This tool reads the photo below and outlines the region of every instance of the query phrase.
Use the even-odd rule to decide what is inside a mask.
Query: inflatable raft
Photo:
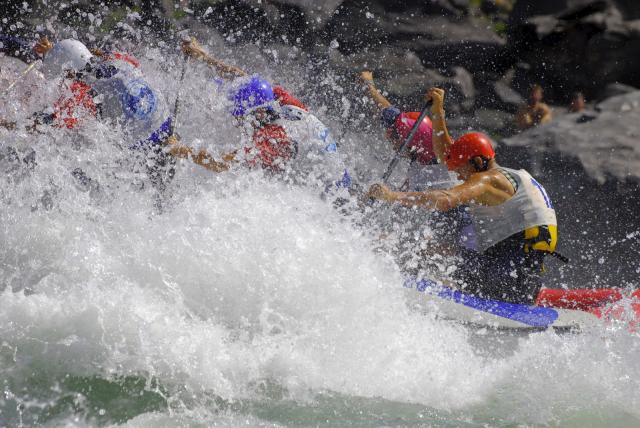
[[[599,325],[616,322],[628,324],[630,330],[636,331],[640,317],[640,289],[634,292],[618,289],[542,289],[533,306],[517,304],[482,298],[447,287],[430,280],[423,279],[406,281],[405,287],[410,290],[410,302],[416,308],[426,313],[437,313],[440,317],[478,326],[499,329],[508,329],[536,331],[550,329],[568,331],[586,329]]]

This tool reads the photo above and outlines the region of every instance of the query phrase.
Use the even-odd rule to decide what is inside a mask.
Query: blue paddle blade
[[[542,328],[551,326],[558,319],[558,313],[555,309],[504,302],[489,299],[485,299],[464,293],[436,283],[429,280],[424,279],[419,281],[411,280],[405,282],[405,287],[410,288],[416,288],[417,291],[428,293],[437,297],[463,305],[473,309],[522,323],[532,327],[540,327]]]

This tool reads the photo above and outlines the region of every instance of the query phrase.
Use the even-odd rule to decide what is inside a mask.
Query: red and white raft
[[[599,289],[558,289],[544,288],[539,292],[534,306],[587,312],[608,323],[615,322],[628,323],[631,330],[637,331],[640,321],[640,289],[632,292],[628,290],[615,288]]]
[[[633,332],[638,331],[640,320],[640,291],[633,292],[622,289],[542,289],[534,305],[526,305],[481,298],[443,285],[427,279],[407,280],[404,285],[407,290],[410,305],[416,309],[425,313],[435,313],[438,317],[478,326],[498,329],[535,330],[551,329],[569,331],[588,329],[600,325],[621,325]]]

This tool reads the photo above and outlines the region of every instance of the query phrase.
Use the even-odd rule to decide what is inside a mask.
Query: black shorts
[[[468,222],[468,215],[465,207],[460,207],[444,212],[436,211],[430,212],[428,223],[434,234],[436,240],[447,244],[454,248],[458,247],[461,237],[462,230]]]
[[[537,251],[524,252],[524,233],[519,233],[491,247],[483,253],[479,253],[469,250],[462,250],[461,261],[455,274],[455,278],[464,291],[485,298],[523,304],[533,304],[542,285],[541,278],[545,253]]]

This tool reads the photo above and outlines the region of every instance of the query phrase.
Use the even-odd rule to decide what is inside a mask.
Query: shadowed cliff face
[[[564,271],[571,279],[567,283],[593,282],[604,284],[614,278],[623,283],[635,283],[638,272],[638,252],[640,248],[637,233],[640,223],[636,214],[640,211],[640,145],[637,140],[640,135],[640,90],[626,94],[612,97],[596,105],[595,109],[557,117],[552,123],[532,129],[502,141],[500,153],[505,157],[504,163],[521,166],[544,178],[546,186],[556,203],[562,238],[560,251],[567,254],[574,262]]]
[[[558,251],[570,259],[568,266],[552,258],[547,259],[548,271],[545,276],[550,286],[591,287],[623,286],[637,284],[638,268],[638,254],[640,250],[638,213],[640,209],[640,187],[635,180],[619,181],[609,175],[604,182],[599,182],[589,176],[576,156],[547,147],[543,143],[532,146],[498,146],[500,164],[516,168],[524,168],[543,181],[545,187],[553,201],[557,214],[559,226],[559,240]]]
[[[381,84],[388,84],[390,93],[410,102],[416,102],[426,86],[438,83],[449,87],[460,96],[454,97],[451,108],[464,110],[503,103],[504,94],[494,88],[495,82],[503,82],[510,69],[515,75],[506,82],[525,95],[531,82],[543,82],[549,99],[565,102],[573,90],[585,90],[589,99],[600,97],[606,84],[616,82],[640,86],[636,51],[640,42],[639,8],[628,0],[576,0],[531,2],[442,0],[432,1],[330,1],[316,2],[304,0],[232,0],[152,1],[148,0],[108,1],[102,6],[83,0],[69,4],[59,1],[32,1],[9,4],[3,30],[27,31],[50,22],[58,29],[62,23],[74,28],[90,28],[97,39],[116,35],[126,36],[128,27],[144,27],[168,39],[174,28],[205,26],[223,35],[227,42],[237,47],[256,43],[295,46],[310,54],[324,56],[326,47],[335,46],[335,52],[329,64],[343,73],[367,67],[380,74]]]
[[[626,94],[612,97],[596,105],[594,109],[585,110],[581,112],[557,116],[552,123],[529,130],[504,141],[508,146],[526,147],[549,153],[560,154],[575,158],[582,165],[587,176],[602,185],[609,180],[618,181],[622,183],[640,181],[640,146],[637,139],[640,134],[640,90]]]

